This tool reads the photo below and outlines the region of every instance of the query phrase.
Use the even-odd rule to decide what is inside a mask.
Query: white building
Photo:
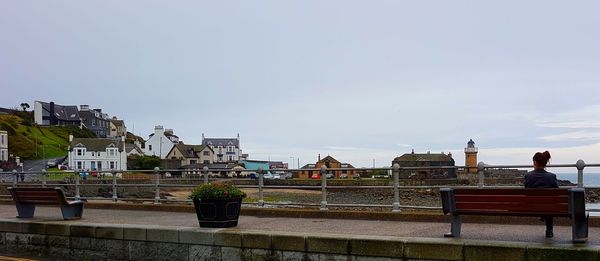
[[[0,131],[0,161],[8,161],[8,155],[9,157],[8,150],[8,135],[7,131],[1,130]]]
[[[179,137],[173,134],[173,129],[166,129],[166,131],[162,125],[156,125],[154,131],[154,133],[149,135],[149,139],[145,143],[145,148],[144,153],[149,156],[158,156],[162,159],[166,158],[168,153],[170,152],[174,145],[179,143]]]
[[[71,169],[78,170],[96,170],[100,171],[115,170],[127,170],[127,154],[125,150],[124,136],[121,140],[117,140],[106,138],[74,138],[71,134],[69,137],[70,143],[68,155],[68,163]]]
[[[242,158],[242,151],[240,147],[240,138],[238,133],[237,138],[205,138],[203,133],[202,135],[202,145],[207,145],[213,150],[214,154],[213,162],[218,163],[232,163],[240,161]]]

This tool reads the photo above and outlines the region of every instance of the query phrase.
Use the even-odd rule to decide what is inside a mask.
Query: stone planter
[[[239,199],[232,199],[226,200],[218,199],[214,200],[208,199],[204,200],[200,199],[195,199],[193,200],[196,212],[200,227],[205,227],[220,228],[237,226],[241,207],[242,199],[238,198]]]

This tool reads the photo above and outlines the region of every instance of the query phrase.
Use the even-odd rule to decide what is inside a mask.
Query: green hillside
[[[34,125],[29,127],[29,121],[25,121],[21,118],[13,115],[0,114],[0,130],[7,130],[9,137],[9,152],[24,159],[38,159],[65,156],[67,155],[69,134],[73,134],[76,137],[95,137],[95,134],[85,129],[82,130],[75,126],[47,126],[42,127]]]

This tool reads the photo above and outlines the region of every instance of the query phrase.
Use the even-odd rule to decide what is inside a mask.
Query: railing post
[[[326,179],[327,167],[323,165],[320,170],[321,176],[321,182],[322,196],[322,200],[320,206],[320,211],[328,211],[327,204],[327,193],[326,188],[327,184]]]
[[[155,167],[154,169],[155,177],[155,197],[154,204],[160,204],[160,178],[159,167]]]
[[[258,178],[259,183],[258,185],[259,195],[258,206],[263,207],[264,205],[264,197],[263,193],[264,179],[264,172],[262,168],[260,166],[257,170],[257,171],[259,175],[259,180]]]
[[[202,172],[204,176],[204,184],[208,184],[209,183],[208,168],[207,166],[204,166]]]
[[[392,212],[397,213],[401,212],[400,208],[400,204],[399,185],[399,171],[400,167],[397,163],[393,165],[393,169],[394,191],[394,197],[393,208]]]
[[[577,187],[582,188],[584,187],[583,175],[583,171],[586,165],[584,161],[580,159],[576,162],[576,166],[578,171],[578,178]]]
[[[112,199],[113,203],[117,203],[118,198],[117,193],[117,184],[116,173],[113,169],[113,171],[111,171],[112,175],[112,186],[113,192]]]
[[[46,169],[42,169],[42,187],[46,187],[47,181],[47,173]]]
[[[478,186],[479,188],[483,188],[484,186],[484,177],[485,163],[483,162],[479,162],[477,165],[478,173],[478,177],[479,181],[478,182]]]
[[[80,175],[82,175],[78,172],[74,172],[75,174],[75,200],[80,200],[81,196],[80,198]]]
[[[17,170],[13,170],[12,173],[13,171],[13,178],[14,176],[13,183],[13,187],[17,187],[17,185],[18,175]]]

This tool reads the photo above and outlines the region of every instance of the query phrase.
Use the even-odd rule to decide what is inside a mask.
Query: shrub
[[[209,200],[214,200],[216,199],[221,200],[238,199],[245,198],[246,194],[234,185],[230,183],[209,183],[196,187],[198,188],[194,189],[189,197],[190,199]]]

